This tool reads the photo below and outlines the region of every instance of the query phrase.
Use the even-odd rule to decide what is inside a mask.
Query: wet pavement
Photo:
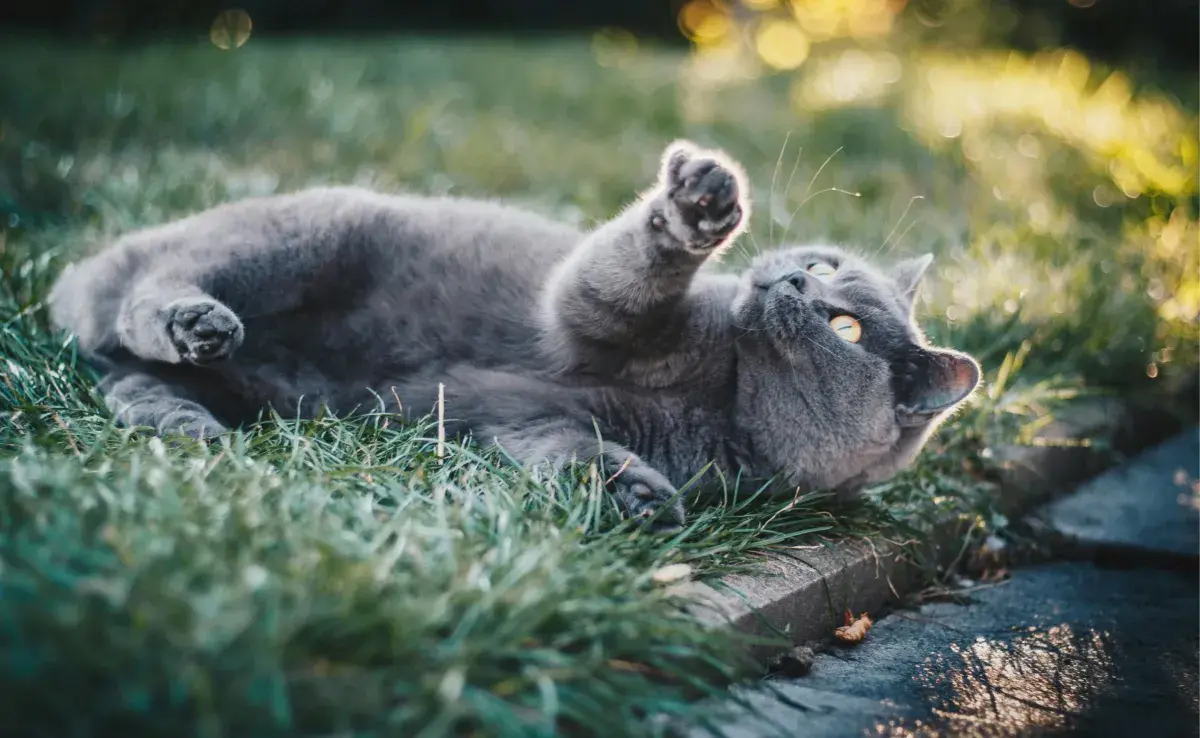
[[[877,622],[861,645],[835,648],[818,656],[808,677],[768,681],[746,695],[750,709],[722,730],[730,738],[769,736],[1020,736],[1036,734],[1091,736],[1193,736],[1198,734],[1197,656],[1200,609],[1195,572],[1102,569],[1087,563],[1058,563],[1021,570],[1005,583],[971,593],[973,604],[934,603],[913,611],[897,611]]]
[[[714,734],[738,738],[777,736],[963,736],[982,738],[1037,735],[1167,737],[1200,735],[1200,591],[1197,548],[1180,546],[1181,536],[1195,536],[1195,482],[1200,473],[1200,435],[1192,431],[1075,492],[1085,498],[1117,480],[1137,480],[1143,495],[1125,495],[1123,512],[1110,517],[1091,515],[1088,531],[1078,526],[1072,534],[1087,533],[1088,555],[1015,569],[1009,580],[968,589],[969,604],[940,602],[894,611],[879,620],[860,645],[831,647],[816,657],[809,675],[794,679],[771,678],[738,693],[744,706]],[[1118,528],[1111,551],[1106,547],[1104,530]],[[1131,520],[1154,521],[1153,525],[1139,522],[1137,536],[1126,533]],[[1166,557],[1128,555],[1157,549],[1172,553]],[[1063,505],[1041,519],[1064,518]],[[1172,515],[1184,516],[1186,527],[1176,520],[1160,525]],[[1128,508],[1129,498],[1147,501]],[[1073,509],[1086,511],[1089,506],[1076,502]],[[1158,504],[1153,518],[1145,509]],[[1163,508],[1168,497],[1174,513]],[[1160,535],[1168,528],[1177,535]]]

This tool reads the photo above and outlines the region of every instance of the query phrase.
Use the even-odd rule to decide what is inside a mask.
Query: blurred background
[[[227,199],[324,183],[357,183],[385,189],[502,198],[586,226],[610,215],[652,179],[662,146],[677,136],[724,148],[749,168],[757,207],[749,236],[729,259],[733,264],[781,243],[818,239],[846,244],[885,261],[929,250],[939,255],[920,309],[931,338],[975,353],[995,375],[1006,359],[1032,382],[1053,376],[1129,395],[1166,398],[1194,415],[1200,287],[1197,216],[1198,3],[1194,0],[628,0],[570,3],[536,0],[394,2],[386,0],[249,0],[237,6],[211,0],[167,3],[144,0],[43,0],[10,5],[0,15],[0,226],[8,251],[58,263],[130,228],[182,215]]]

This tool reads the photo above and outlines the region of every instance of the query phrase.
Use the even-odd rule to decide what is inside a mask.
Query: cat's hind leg
[[[227,429],[196,397],[185,384],[168,380],[149,371],[135,368],[118,367],[98,384],[107,406],[121,424],[127,427],[150,426],[160,435],[182,435],[200,439],[210,438],[224,433]]]

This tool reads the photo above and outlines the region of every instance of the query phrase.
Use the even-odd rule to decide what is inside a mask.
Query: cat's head
[[[972,393],[981,378],[978,364],[966,354],[928,346],[913,321],[913,303],[922,277],[933,257],[924,255],[882,270],[837,247],[784,248],[759,256],[744,273],[733,308],[738,334],[738,424],[763,472],[794,488],[851,491],[885,479],[910,463],[941,419]]]

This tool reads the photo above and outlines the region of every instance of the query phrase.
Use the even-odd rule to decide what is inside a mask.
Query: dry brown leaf
[[[844,643],[858,643],[864,639],[873,623],[866,612],[862,613],[858,619],[854,620],[849,610],[847,610],[845,616],[845,625],[836,629],[834,634],[837,639]]]
[[[998,568],[986,570],[980,577],[980,581],[988,583],[1000,582],[1010,578],[1011,575],[1008,569],[1004,567],[998,567]]]

